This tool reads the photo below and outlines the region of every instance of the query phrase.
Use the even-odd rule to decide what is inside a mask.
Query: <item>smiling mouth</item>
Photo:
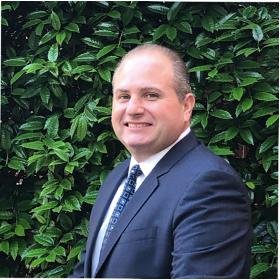
[[[147,127],[151,125],[152,124],[144,123],[126,123],[125,125],[128,127]]]

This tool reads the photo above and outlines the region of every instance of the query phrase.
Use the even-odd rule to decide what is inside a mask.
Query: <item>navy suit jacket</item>
[[[251,258],[251,220],[250,203],[245,185],[237,174],[225,160],[215,155],[199,141],[192,131],[179,142],[161,159],[136,192],[122,213],[101,255],[96,273],[92,276],[91,271],[93,250],[97,235],[109,206],[122,180],[127,176],[130,160],[125,161],[116,167],[104,181],[92,210],[88,240],[80,262],[75,266],[73,274],[68,277],[124,278],[249,278]]]

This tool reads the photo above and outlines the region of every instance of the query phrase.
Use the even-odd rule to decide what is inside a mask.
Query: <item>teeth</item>
[[[150,125],[147,124],[138,124],[128,123],[128,127],[145,127]]]

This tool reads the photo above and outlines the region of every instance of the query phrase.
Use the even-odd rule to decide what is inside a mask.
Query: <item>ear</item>
[[[185,97],[185,98],[182,103],[183,104],[184,112],[184,116],[185,122],[189,124],[192,115],[192,111],[195,103],[195,98],[193,94],[192,93],[188,93]]]

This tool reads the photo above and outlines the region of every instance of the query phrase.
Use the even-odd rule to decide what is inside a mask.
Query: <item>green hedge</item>
[[[112,168],[130,155],[119,142],[112,130],[110,119],[112,97],[111,78],[117,62],[128,51],[137,45],[146,42],[155,42],[174,49],[181,54],[190,70],[192,88],[197,101],[195,106],[191,125],[198,137],[214,152],[223,157],[237,170],[247,186],[252,203],[254,235],[253,240],[251,278],[277,278],[277,230],[278,126],[278,17],[278,3],[191,2],[65,1],[2,1],[2,66],[1,79],[2,93],[0,165],[0,277],[64,277],[68,275],[80,256],[80,252],[85,245],[89,224],[88,217],[100,186]]]

